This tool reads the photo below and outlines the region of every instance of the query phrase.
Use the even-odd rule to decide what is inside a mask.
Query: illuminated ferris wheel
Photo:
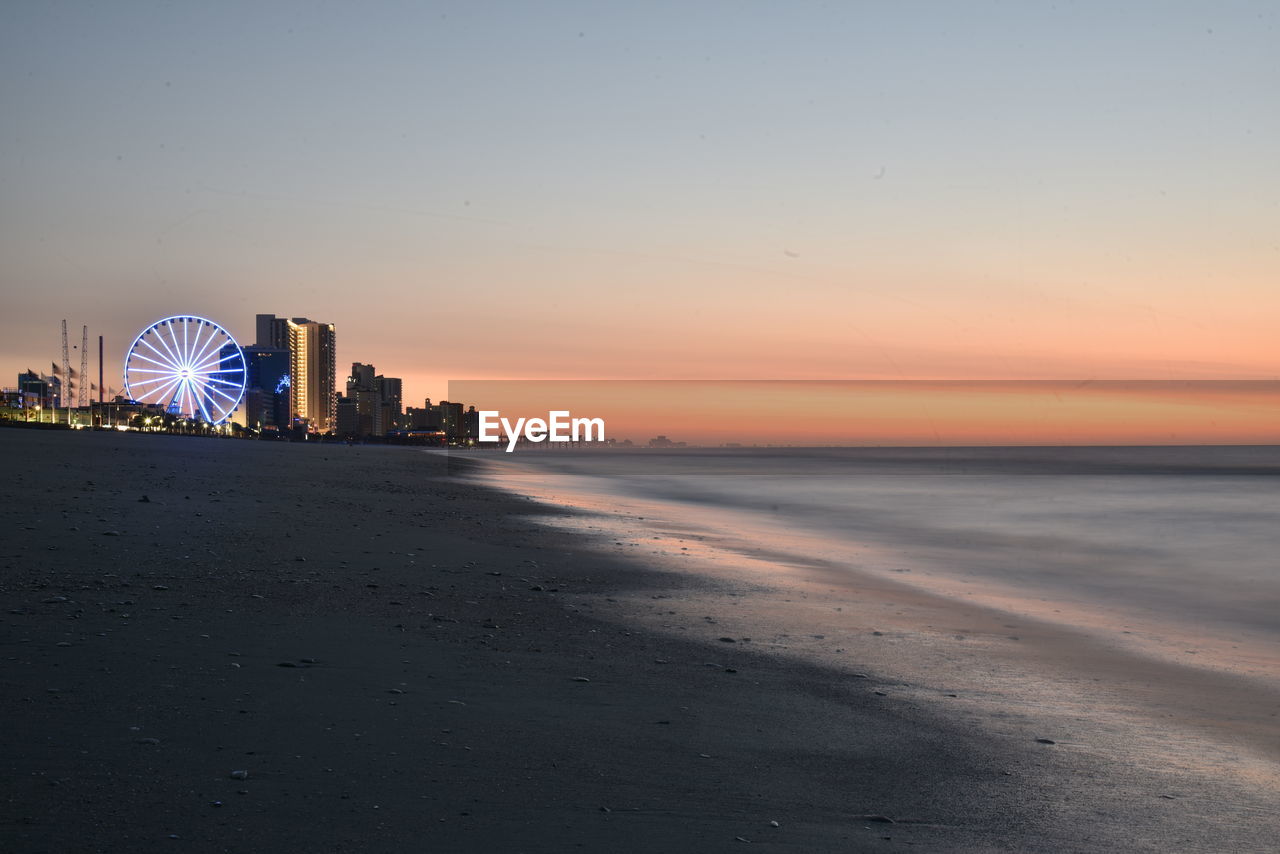
[[[124,367],[125,394],[138,402],[163,405],[168,413],[219,425],[229,418],[239,404],[246,386],[246,363],[240,347],[231,335],[218,324],[203,318],[179,315],[162,319],[143,330],[129,348]]]

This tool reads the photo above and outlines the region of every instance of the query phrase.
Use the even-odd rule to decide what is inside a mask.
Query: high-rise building
[[[256,318],[256,336],[255,347],[267,349],[288,349],[288,321],[284,318],[280,318],[272,314],[258,314]]]
[[[334,428],[336,416],[336,346],[334,325],[312,321],[306,318],[293,318],[288,322],[289,344],[292,373],[292,400],[295,417],[304,419],[312,431],[324,433]]]
[[[392,427],[399,426],[403,418],[402,393],[402,378],[379,376],[376,379],[381,401],[389,409],[389,422]]]
[[[464,404],[446,401],[433,404],[429,397],[421,408],[408,407],[403,417],[407,427],[414,430],[439,430],[445,433],[450,443],[462,443],[478,438],[479,414],[473,405],[464,412]]]
[[[404,411],[408,428],[415,430],[437,430],[442,428],[440,409],[438,405],[433,405],[430,398],[426,398],[423,408],[409,407]]]
[[[357,399],[350,396],[339,396],[336,405],[335,430],[338,436],[347,438],[362,436]]]
[[[440,425],[448,437],[448,441],[452,443],[461,441],[464,437],[465,428],[463,404],[459,402],[442,401],[438,404],[440,415]]]
[[[376,375],[374,366],[354,362],[346,384],[346,395],[338,400],[339,423],[335,426],[340,434],[356,436],[384,436],[396,426],[401,416],[401,379]]]
[[[349,397],[354,391],[359,390],[374,391],[376,386],[376,370],[374,366],[357,362],[352,364],[351,372],[346,383],[346,390]]]
[[[469,406],[462,418],[462,430],[461,441],[466,444],[472,445],[479,440],[479,413],[474,406]]]
[[[312,321],[304,317],[286,319],[270,314],[259,314],[256,319],[257,345],[267,349],[284,349],[288,351],[290,363],[290,406],[291,420],[302,423],[313,432],[328,432],[336,427],[336,338],[334,325]]]
[[[285,430],[290,428],[291,400],[290,390],[291,384],[290,354],[288,348],[246,347],[243,351],[248,372],[245,407],[247,425],[255,429],[268,429]]]

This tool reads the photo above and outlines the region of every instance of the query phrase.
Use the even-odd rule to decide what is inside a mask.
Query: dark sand
[[[871,851],[904,849],[946,851],[1267,851],[1276,837],[1276,813],[1181,792],[1168,798],[1153,770],[985,731],[957,716],[877,694],[877,681],[763,652],[742,641],[689,640],[641,629],[600,606],[614,595],[716,596],[725,582],[652,569],[586,549],[580,541],[529,522],[530,504],[446,476],[440,459],[411,449],[278,444],[115,434],[68,434],[0,429],[0,458],[8,479],[0,521],[6,542],[0,571],[4,794],[0,850],[13,852],[666,851]]]

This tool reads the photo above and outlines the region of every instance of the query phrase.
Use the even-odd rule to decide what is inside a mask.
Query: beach
[[[1,429],[0,441],[8,484],[3,510],[2,622],[5,792],[0,849],[25,852],[172,851],[739,851],[746,845],[781,851],[1267,851],[1277,832],[1274,686],[1265,673],[1188,672],[1185,666],[1037,618],[1009,629],[995,601],[970,602],[866,572],[852,581],[835,567],[756,550],[731,563],[694,519],[657,518],[576,496],[559,503],[530,475],[502,490],[500,472],[477,479],[472,461],[407,448]],[[1166,695],[1172,722],[1135,736],[1135,691]],[[1210,719],[1223,700],[1249,710],[1227,728]],[[1071,676],[1028,683],[1036,667]]]

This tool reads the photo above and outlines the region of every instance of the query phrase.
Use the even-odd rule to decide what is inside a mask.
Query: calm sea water
[[[503,485],[549,500],[601,510],[630,508],[731,537],[738,546],[849,565],[861,573],[892,572],[930,590],[1086,627],[1137,626],[1167,637],[1171,646],[1184,647],[1188,638],[1232,645],[1247,643],[1253,665],[1272,663],[1280,674],[1280,446],[1161,448],[799,449],[644,450],[609,452],[531,452],[487,456]]]

